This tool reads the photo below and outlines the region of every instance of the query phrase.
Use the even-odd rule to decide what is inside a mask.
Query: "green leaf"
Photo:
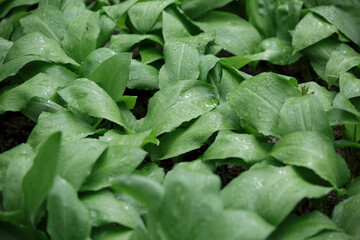
[[[254,135],[246,134],[240,134],[229,131],[224,130],[219,132],[215,140],[205,152],[201,159],[204,160],[214,160],[232,158],[239,158],[243,160],[247,163],[251,165],[261,161],[269,158],[270,156],[268,152],[271,148],[271,144],[265,143],[258,140]]]
[[[141,218],[137,212],[132,206],[125,202],[116,199],[114,195],[110,191],[106,190],[102,190],[94,193],[90,193],[81,198],[81,200],[84,205],[90,213],[90,218],[93,226],[99,226],[111,223],[115,223],[123,225],[130,228],[134,228],[138,226],[143,224]]]
[[[104,15],[101,15],[100,18],[100,30],[96,45],[96,47],[104,47],[106,44],[110,39],[116,27],[116,23],[110,18]]]
[[[165,174],[164,169],[158,166],[156,163],[150,162],[151,163],[146,163],[141,169],[137,169],[132,173],[134,174],[147,177],[162,184],[164,180]]]
[[[175,83],[179,82],[181,80],[197,80],[200,74],[199,67],[200,61],[199,54],[198,50],[194,47],[186,43],[181,42],[176,40],[166,41],[164,48],[164,53],[165,63],[160,70],[159,76],[159,80],[160,88],[163,88]]]
[[[94,190],[98,190],[113,185],[116,177],[132,173],[135,170],[145,157],[147,153],[138,147],[129,146],[123,145],[111,145],[101,156],[94,166],[92,171],[90,175],[82,187],[80,191]]]
[[[33,55],[50,62],[60,63],[65,64],[71,64],[75,66],[79,66],[79,64],[72,59],[66,54],[55,40],[51,39],[37,32],[27,34],[16,41],[10,49],[7,54],[5,59],[5,63],[9,61],[14,60],[21,57],[29,57]]]
[[[197,119],[190,127],[186,128],[179,128],[167,134],[163,135],[160,139],[160,145],[152,150],[151,155],[152,159],[168,159],[196,149],[200,148],[205,141],[215,132],[220,130],[229,129],[236,129],[236,124],[229,119],[225,116],[215,110],[204,114]]]
[[[130,89],[138,89],[151,90],[158,89],[159,87],[159,73],[157,69],[149,65],[147,65],[138,61],[134,60],[131,61],[129,79],[127,86]]]
[[[272,73],[263,73],[242,82],[233,92],[228,95],[228,98],[233,109],[238,115],[242,119],[261,133],[265,135],[272,135],[276,137],[280,136],[279,127],[279,116],[282,105],[283,105],[288,97],[300,96],[300,92],[296,88],[287,81]]]
[[[15,0],[11,1],[6,1],[2,3],[1,2],[0,9],[0,18],[4,18],[12,9],[21,6],[26,6],[35,4],[40,0]]]
[[[132,23],[137,30],[141,33],[143,34],[149,32],[155,23],[157,19],[163,10],[170,4],[174,2],[174,0],[167,0],[163,1],[151,1],[139,2],[135,4],[130,8],[128,12],[129,18]]]
[[[76,17],[70,21],[62,42],[62,46],[66,52],[78,62],[82,62],[90,53],[96,49],[97,45],[97,41],[100,31],[100,17],[99,12],[89,13],[84,13],[81,15],[74,15]]]
[[[280,0],[282,1],[277,1],[277,7],[275,11],[275,22],[277,27],[276,32],[276,37],[277,37],[284,40],[291,41],[291,36],[289,32],[294,29],[300,20],[301,10],[302,10],[303,2],[302,0]]]
[[[55,179],[57,171],[58,159],[59,148],[61,136],[61,133],[57,132],[58,133],[53,134],[46,139],[41,146],[34,159],[32,166],[25,176],[22,183],[22,188],[24,196],[24,208],[27,218],[28,224],[34,226],[36,223],[36,219],[38,212],[46,197]]]
[[[103,227],[94,229],[93,232],[92,236],[94,240],[127,240],[131,239],[132,235],[133,235],[133,231],[128,229],[128,228],[116,226],[112,226],[111,225]]]
[[[190,37],[191,35],[184,24],[182,22],[180,18],[178,17],[166,12],[167,11],[163,11],[162,16],[162,31],[163,37],[165,41],[168,41],[169,39],[176,38]]]
[[[94,139],[79,139],[65,144],[60,148],[59,159],[58,174],[65,180],[73,186],[75,190],[79,190],[81,186],[85,181],[88,176],[89,176],[94,165],[97,160],[107,147],[107,144]]]
[[[355,238],[343,232],[325,231],[317,235],[306,239],[309,240],[324,240],[333,239],[350,240],[355,240]]]
[[[62,111],[54,113],[42,113],[39,117],[38,124],[34,128],[29,137],[27,141],[32,147],[36,148],[41,142],[52,134],[58,131],[62,131],[62,143],[65,143],[74,140],[80,139],[92,134],[95,133],[95,129],[86,123],[75,117],[71,112],[67,111]]]
[[[82,63],[80,68],[79,71],[79,76],[82,77],[86,78],[90,78],[91,75],[102,63],[116,54],[115,52],[108,48],[99,48],[90,53]]]
[[[51,39],[56,40],[59,44],[63,38],[65,30],[67,26],[66,20],[62,14],[57,7],[49,5],[44,6],[39,7],[29,15],[21,19],[20,18],[20,23],[23,29],[26,34],[34,32],[38,32]]]
[[[24,198],[22,188],[22,182],[24,177],[30,168],[33,163],[33,159],[35,155],[32,148],[27,144],[22,144],[14,148],[1,155],[2,160],[8,159],[9,161],[7,169],[2,178],[3,189],[2,192],[4,210],[8,212],[22,210],[24,206]]]
[[[94,82],[87,79],[78,79],[73,81],[69,86],[63,89],[58,92],[61,97],[72,107],[77,110],[85,113],[89,115],[94,117],[107,119],[120,125],[125,127],[125,123],[122,116],[120,111],[114,100],[99,86]]]
[[[20,225],[16,225],[14,224],[1,222],[0,227],[0,239],[13,240],[36,239],[37,240],[48,240],[47,234],[34,228],[24,226]]]
[[[334,34],[338,30],[334,26],[330,24],[316,14],[310,12],[298,23],[292,35],[293,37],[292,41],[292,45],[294,49],[294,53],[298,52]]]
[[[276,25],[274,17],[275,15],[276,5],[277,5],[275,0],[266,1],[266,2],[262,0],[246,0],[246,12],[250,23],[259,30],[260,33],[266,37],[272,37],[276,35]]]
[[[0,37],[0,64],[2,64],[4,60],[7,53],[12,46],[13,44],[13,42],[12,42]]]
[[[322,178],[330,183],[336,188],[340,188],[347,183],[350,177],[348,168],[346,162],[337,154],[333,145],[333,142],[322,134],[317,132],[303,131],[305,132],[297,132],[287,135],[279,140],[275,145],[272,151],[271,155],[284,163],[308,168],[312,170]]]
[[[311,94],[300,97],[296,97],[287,99],[280,111],[279,126],[280,135],[285,136],[291,133],[299,131],[314,131],[319,132],[327,136],[330,140],[334,140],[334,135],[331,127],[326,117],[326,114],[317,97]]]
[[[211,31],[216,31],[215,43],[219,45],[229,52],[233,53],[233,54],[242,56],[254,53],[258,45],[262,40],[257,30],[249,23],[243,19],[234,14],[228,13],[226,12],[215,11],[208,13],[199,19],[198,18],[196,23],[202,30],[206,32]],[[243,36],[240,39],[239,36]]]
[[[189,17],[194,18],[198,17],[211,10],[214,9],[222,7],[231,2],[233,0],[179,0],[180,6],[181,8]]]
[[[136,124],[139,124],[137,131],[140,132],[148,130],[152,130],[152,135],[157,136],[166,132],[170,132],[177,127],[183,122],[185,122],[197,117],[209,111],[215,107],[217,103],[216,99],[214,99],[213,91],[212,87],[205,83],[198,81],[181,81],[161,90],[154,94],[154,95],[149,101],[147,115]]]
[[[139,50],[139,53],[141,57],[142,62],[146,64],[148,64],[158,60],[163,59],[163,53],[162,49],[154,47],[149,47],[151,48],[143,48]]]
[[[332,190],[329,188],[313,185],[304,180],[294,167],[288,166],[284,167],[262,166],[256,166],[241,174],[227,185],[221,192],[222,199],[225,207],[232,209],[239,209],[251,211],[256,213],[265,219],[269,223],[275,226],[279,225],[293,209],[299,201],[306,197],[309,198],[317,198],[325,195]]]
[[[341,73],[340,75],[339,82],[340,90],[347,98],[351,98],[358,97],[360,96],[360,79],[359,79],[354,75],[351,73]]]
[[[131,58],[131,53],[119,53],[109,58],[100,64],[91,74],[92,75],[88,78],[98,84],[101,87],[115,100],[122,96],[126,88],[129,77]],[[118,66],[120,67],[113,67]]]
[[[354,195],[360,194],[360,177],[356,177],[347,187],[348,195],[348,197],[356,196]]]
[[[329,91],[324,87],[321,86],[315,82],[308,82],[300,84],[299,85],[299,90],[303,89],[308,91],[306,92],[312,94],[317,97],[324,110],[327,111],[331,108],[332,103],[337,93],[333,91]]]
[[[360,9],[360,3],[356,1],[347,1],[339,2],[335,0],[323,0],[319,1],[309,0],[305,0],[305,5],[309,8],[314,12],[320,15],[333,25],[358,45],[360,46],[360,33],[357,27],[360,20],[358,13]]]
[[[54,113],[60,111],[65,111],[65,108],[64,108],[58,104],[50,100],[42,98],[34,97],[28,103],[25,109],[24,109],[20,112],[28,118],[35,122],[38,122],[39,115],[43,112],[49,112]]]
[[[25,108],[29,101],[34,97],[40,97],[46,99],[53,100],[56,95],[56,90],[61,84],[47,75],[42,73],[40,73],[22,84],[7,91],[0,95],[0,112],[13,111],[19,111]]]
[[[109,130],[103,136],[99,138],[102,141],[106,142],[110,145],[124,145],[128,146],[137,147],[143,146],[148,143],[151,142],[156,144],[157,140],[157,139],[150,136],[151,130],[146,131],[138,133],[130,134],[125,134],[115,130]]]
[[[90,236],[91,228],[91,223],[88,211],[78,198],[76,191],[67,181],[58,176],[57,175],[53,186],[48,196],[47,205],[48,215],[47,230],[52,239],[56,240],[77,239],[85,239]]]
[[[338,226],[325,215],[318,211],[314,211],[304,216],[299,216],[291,215],[279,226],[275,232],[271,234],[270,239],[279,240],[285,240],[289,239],[296,240],[302,240],[315,235],[325,230],[342,231]]]
[[[360,113],[359,112],[349,100],[342,92],[339,92],[336,96],[333,102],[333,109],[340,109],[345,111],[357,117],[360,117]]]
[[[333,221],[337,224],[342,228],[349,234],[353,236],[357,239],[360,237],[360,231],[358,227],[357,226],[359,225],[360,221],[360,214],[358,206],[359,206],[360,200],[360,194],[357,194],[341,202],[337,205],[336,206],[333,213]]]
[[[108,6],[103,7],[103,9],[107,15],[109,15],[112,19],[116,21],[127,12],[129,8],[135,4],[138,0],[127,0],[129,1],[122,2],[119,4]]]
[[[115,51],[116,52],[124,52],[128,51],[136,44],[142,42],[140,41],[148,40],[152,41],[161,45],[163,45],[163,42],[161,38],[156,35],[152,35],[148,34],[144,35],[138,34],[117,34],[119,35],[114,35],[112,36],[110,41],[109,48]]]

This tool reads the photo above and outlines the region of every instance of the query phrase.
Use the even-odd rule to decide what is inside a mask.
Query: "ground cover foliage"
[[[0,0],[0,114],[4,115],[17,111],[36,124],[25,142],[9,149],[2,142],[0,158],[0,239],[109,240],[218,240],[290,239],[295,240],[360,239],[360,186],[358,149],[360,145],[360,53],[360,2],[327,0],[242,0],[129,0],[125,1],[39,0]],[[277,70],[294,69],[288,76]]]

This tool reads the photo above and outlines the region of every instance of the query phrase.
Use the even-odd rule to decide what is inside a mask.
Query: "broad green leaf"
[[[360,237],[360,230],[358,226],[360,222],[360,212],[358,207],[360,202],[360,194],[357,194],[341,202],[337,205],[335,207],[333,214],[333,221],[337,224],[342,228],[349,234],[353,236],[357,239]]]
[[[322,0],[318,1],[310,0],[305,0],[304,2],[306,6],[316,13],[320,15],[333,25],[358,45],[360,46],[360,33],[357,26],[358,26],[360,19],[358,13],[360,9],[360,3],[357,1],[344,1],[340,2],[335,0]]]
[[[119,176],[114,183],[113,187],[118,192],[126,193],[134,198],[138,201],[146,205],[149,210],[156,211],[161,207],[161,201],[164,194],[164,190],[162,185],[156,181],[150,179],[146,177],[135,175],[128,176]]]
[[[201,171],[191,170],[179,166],[167,174],[164,184],[165,191],[161,206],[158,212],[158,219],[162,234],[164,235],[164,239],[206,239],[201,237],[203,231],[212,231],[208,227],[214,219],[220,216],[222,212],[222,203],[219,195],[220,187],[220,179],[209,171],[205,170]]]
[[[57,132],[48,137],[42,144],[37,153],[33,161],[33,164],[25,176],[22,183],[22,188],[24,196],[24,207],[25,213],[27,217],[27,221],[29,225],[35,226],[38,212],[41,206],[45,200],[48,193],[52,186],[56,176],[57,170],[59,149],[61,137],[61,133]]]
[[[108,48],[99,48],[90,53],[82,63],[80,68],[79,71],[79,75],[80,77],[89,78],[92,74],[103,62],[112,57],[116,54],[114,51]]]
[[[138,34],[117,34],[119,35],[114,35],[112,36],[110,41],[109,48],[115,51],[116,52],[124,52],[128,51],[136,44],[142,42],[140,41],[148,40],[152,41],[161,45],[163,45],[163,42],[161,38],[156,35],[152,35],[148,34],[144,35]]]
[[[147,177],[162,184],[164,180],[165,174],[164,169],[158,166],[156,163],[150,162],[151,163],[146,163],[141,169],[137,169],[132,173],[134,174]]]
[[[221,192],[222,198],[225,208],[246,210],[255,212],[265,219],[269,223],[275,226],[279,225],[293,209],[299,201],[306,197],[309,198],[317,198],[325,195],[332,190],[329,188],[313,185],[305,181],[295,168],[290,166],[283,167],[263,166],[257,166],[243,173],[229,183]]]
[[[25,108],[29,101],[34,97],[40,97],[46,99],[53,100],[56,95],[56,89],[61,86],[57,80],[53,79],[47,75],[42,73],[40,73],[22,84],[7,91],[0,95],[0,113],[8,111],[19,111]]]
[[[26,159],[32,158],[34,154],[32,148],[27,144],[21,144],[11,149],[0,154],[0,191],[3,191],[4,183],[6,176],[7,169],[9,165],[10,162],[15,161],[25,161],[26,163]],[[13,160],[16,159],[18,160]]]
[[[196,23],[204,32],[211,31],[216,31],[215,43],[219,45],[229,52],[233,53],[233,54],[242,56],[254,53],[258,45],[262,40],[257,30],[249,23],[243,19],[234,14],[228,13],[226,12],[214,11],[209,13],[208,13],[199,19],[198,18]],[[241,38],[238,36],[242,36]]]
[[[279,128],[279,116],[282,105],[283,105],[288,97],[300,96],[300,92],[292,85],[275,74],[271,73],[263,73],[244,81],[232,92],[228,96],[231,106],[241,119],[242,119],[261,133],[265,135],[272,135],[276,137],[280,135]]]
[[[360,194],[360,177],[356,177],[347,187],[348,195],[348,197],[356,196],[354,195]]]
[[[152,150],[151,155],[152,159],[166,159],[171,158],[201,147],[204,142],[214,133],[217,131],[227,129],[236,129],[236,125],[232,121],[222,114],[215,110],[204,114],[197,119],[190,127],[186,128],[179,128],[171,132],[164,135],[160,138],[160,145]]]
[[[96,45],[96,47],[104,47],[106,44],[110,39],[115,30],[116,26],[115,22],[110,18],[105,15],[101,15],[100,18],[100,30]]]
[[[52,62],[66,64],[71,64],[75,66],[79,66],[77,62],[76,62],[67,55],[66,54],[55,40],[50,39],[38,32],[36,32],[27,34],[16,41],[10,49],[7,54],[5,59],[5,63],[12,60],[16,60],[17,58],[26,57],[31,57],[32,55],[37,56],[49,62]]]
[[[324,231],[315,236],[306,239],[309,240],[324,240],[333,239],[350,240],[355,240],[355,238],[343,232],[325,231]]]
[[[278,5],[275,11],[275,22],[277,27],[276,30],[276,37],[281,39],[284,40],[291,41],[291,36],[289,33],[289,31],[293,30],[298,23],[300,19],[301,12],[303,4],[303,0],[279,0],[281,1],[277,1]]]
[[[141,33],[143,34],[149,32],[155,23],[157,19],[166,6],[174,2],[174,0],[168,0],[162,1],[158,0],[160,1],[149,1],[139,2],[133,5],[128,11],[129,18],[132,23],[137,30]]]
[[[93,232],[92,236],[94,240],[130,240],[133,235],[133,231],[128,229],[128,228],[118,226],[114,226],[111,225],[103,227],[94,229]]]
[[[31,227],[28,227],[20,225],[2,222],[1,221],[0,228],[0,239],[13,240],[36,239],[37,240],[48,240],[47,234],[43,232]]]
[[[132,60],[131,63],[130,67],[129,80],[127,83],[127,87],[130,89],[138,89],[151,90],[158,89],[159,87],[159,73],[157,69],[149,65],[147,65],[136,60]]]
[[[22,188],[22,182],[25,175],[30,168],[33,162],[33,159],[35,155],[32,148],[26,144],[22,144],[14,148],[1,155],[1,159],[5,159],[8,158],[9,162],[6,172],[2,178],[3,189],[2,193],[4,209],[8,212],[22,210],[24,206],[24,198]]]
[[[157,139],[150,136],[151,130],[146,131],[138,133],[130,134],[125,134],[115,130],[109,130],[103,136],[99,138],[102,141],[106,142],[110,145],[123,145],[135,147],[141,147],[150,142],[157,144]]]
[[[350,174],[346,162],[337,154],[333,145],[333,142],[322,134],[317,132],[303,131],[305,132],[295,132],[281,138],[275,145],[272,151],[271,155],[281,161],[287,164],[309,168],[336,188],[340,188],[349,181]]]
[[[204,81],[208,81],[208,77],[210,73],[211,70],[214,69],[219,60],[220,59],[211,54],[206,54],[208,55],[200,55],[200,62],[199,66],[200,70],[199,80]],[[209,82],[213,85],[214,85],[210,80]]]
[[[246,0],[246,12],[249,19],[249,21],[253,26],[257,28],[262,35],[266,37],[272,37],[276,35],[276,25],[274,17],[275,16],[276,4],[277,1],[273,0],[268,1],[260,0]]]
[[[96,161],[105,150],[107,148],[107,144],[94,139],[80,139],[65,144],[60,148],[59,157],[58,174],[65,180],[73,186],[75,190],[79,190],[81,186],[85,181],[90,174],[93,167]]]
[[[179,0],[180,6],[181,8],[189,17],[194,18],[198,17],[211,10],[214,9],[222,7],[231,2],[233,0]]]
[[[0,4],[0,18],[4,18],[12,9],[21,6],[26,6],[35,4],[40,0],[14,0],[12,1],[2,1],[4,2]]]
[[[14,42],[12,42],[0,37],[0,64],[2,64],[9,49],[12,47],[13,43]]]
[[[67,24],[65,19],[59,9],[54,6],[47,5],[45,6],[41,6],[39,7],[29,15],[21,19],[20,18],[20,23],[23,29],[26,34],[34,32],[38,32],[51,39],[55,39],[60,44],[63,37]]]
[[[181,80],[198,80],[200,73],[199,68],[200,62],[200,58],[198,50],[194,47],[186,43],[175,40],[171,40],[166,42],[164,48],[164,53],[165,63],[160,70],[159,75],[159,80],[160,88],[163,88],[175,83],[179,82]]]
[[[119,4],[108,6],[103,7],[103,9],[107,15],[109,15],[112,19],[116,21],[127,12],[129,8],[135,4],[138,0],[127,0],[129,1],[122,2]]]
[[[311,94],[308,94],[301,97],[296,97],[287,99],[280,111],[279,126],[280,135],[285,136],[291,133],[299,131],[314,131],[319,132],[327,136],[330,140],[334,140],[334,135],[331,127],[326,117],[326,114],[317,97]]]
[[[163,59],[163,53],[162,49],[154,47],[149,47],[151,48],[143,48],[139,50],[139,53],[141,57],[141,61],[146,64],[148,64],[158,60]]]
[[[111,145],[101,156],[94,166],[92,171],[90,175],[82,186],[81,191],[92,190],[98,190],[113,185],[116,177],[123,175],[129,174],[135,170],[145,157],[147,153],[138,147],[135,147],[123,145]]]
[[[100,64],[94,71],[89,78],[91,80],[98,84],[101,87],[115,100],[121,97],[126,88],[129,77],[131,58],[131,53],[119,53],[109,58]]]
[[[338,226],[325,215],[318,211],[314,211],[304,216],[299,216],[291,215],[280,224],[276,231],[272,233],[269,239],[278,240],[289,240],[287,239],[296,240],[302,240],[307,239],[312,236],[325,230],[342,231]]]
[[[96,49],[97,45],[97,41],[100,31],[100,16],[98,11],[93,13],[85,13],[81,15],[75,15],[76,17],[70,22],[66,31],[62,42],[62,46],[67,53],[69,55],[79,62],[82,62],[90,53]]]
[[[321,86],[315,82],[308,82],[300,84],[299,85],[299,90],[302,91],[307,91],[307,93],[312,94],[317,97],[319,101],[323,107],[324,110],[327,111],[331,108],[332,103],[337,93],[334,91],[329,91],[324,87]]]
[[[161,90],[154,94],[154,95],[149,101],[147,115],[136,124],[140,125],[136,131],[140,132],[148,130],[152,130],[152,135],[157,136],[166,132],[170,132],[177,127],[183,122],[185,122],[197,117],[213,109],[217,104],[216,98],[214,100],[213,88],[208,84],[198,81],[181,81]]]
[[[78,198],[76,191],[70,183],[58,176],[57,175],[53,186],[50,191],[47,200],[47,209],[48,213],[47,230],[52,239],[56,240],[79,239],[85,239],[90,236],[91,228],[91,223],[88,211]]]
[[[340,91],[348,98],[360,97],[360,79],[357,78],[354,74],[350,73],[341,73],[340,76],[339,81]]]
[[[134,228],[139,225],[142,225],[142,221],[139,215],[133,207],[127,203],[121,201],[116,199],[114,195],[108,190],[98,191],[99,192],[90,193],[82,197],[81,200],[84,205],[90,213],[90,218],[93,226],[99,226],[111,223],[115,223],[123,225],[130,228]]]
[[[38,124],[34,128],[29,137],[27,141],[31,146],[35,148],[45,139],[52,134],[58,131],[62,131],[62,143],[65,143],[74,140],[80,139],[95,133],[95,129],[86,123],[79,119],[74,116],[71,112],[67,111],[60,111],[62,112],[50,113],[42,113],[39,117]]]
[[[286,65],[291,64],[295,62],[299,59],[301,55],[300,54],[292,55],[293,51],[291,44],[291,43],[281,39],[277,38],[269,38],[264,40],[259,44],[258,49],[259,52],[255,54],[248,56],[246,56],[253,60],[265,60],[278,65]]]
[[[58,92],[61,97],[71,106],[75,109],[94,117],[107,119],[120,125],[125,127],[125,123],[123,119],[120,111],[114,100],[99,86],[94,82],[87,79],[78,79],[73,81],[69,86],[63,89]]]
[[[333,108],[336,109],[340,109],[352,114],[357,117],[360,117],[360,113],[359,112],[349,100],[342,92],[339,92],[336,96],[333,102]]]
[[[27,117],[28,118],[37,123],[39,117],[42,112],[49,112],[54,113],[60,111],[65,111],[65,108],[64,108],[58,104],[50,100],[42,98],[34,97],[28,103],[25,109],[21,110],[21,113]]]
[[[178,17],[171,15],[173,14],[168,13],[165,11],[163,11],[162,16],[162,32],[164,40],[167,41],[172,38],[177,38],[190,37],[191,35],[187,29]]]
[[[294,49],[294,53],[298,52],[334,34],[338,30],[334,26],[330,24],[317,15],[310,12],[298,23],[292,35],[293,37],[292,41],[292,45]]]
[[[253,135],[247,134],[240,134],[233,132],[224,130],[219,132],[214,142],[205,152],[201,159],[204,160],[218,160],[230,158],[239,158],[243,160],[247,163],[251,165],[261,161],[269,158],[270,154],[268,153],[271,148],[271,144],[266,143],[262,142]]]
[[[2,20],[0,23],[0,37],[9,40],[11,39],[11,36],[14,31],[16,27],[19,23],[19,19],[29,14],[26,12],[25,12],[23,8],[19,8],[21,9],[14,9],[14,10],[11,15],[3,19]]]

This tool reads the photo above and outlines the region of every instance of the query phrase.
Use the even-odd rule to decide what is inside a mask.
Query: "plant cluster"
[[[360,239],[360,187],[358,149],[360,145],[360,53],[360,2],[356,0],[341,1],[333,0],[114,0],[84,1],[80,0],[0,0],[0,113],[20,112],[36,124],[26,142],[0,154],[0,239],[108,240],[281,240]],[[255,75],[248,71],[264,63],[268,66],[300,66],[302,61],[308,63],[303,80],[270,71]],[[328,197],[333,195],[335,208],[328,210]],[[229,169],[238,169],[232,180],[228,177]],[[335,138],[334,129],[340,133]]]

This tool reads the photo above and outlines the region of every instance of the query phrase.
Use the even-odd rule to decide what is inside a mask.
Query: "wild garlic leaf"
[[[342,229],[340,228],[324,214],[318,211],[313,211],[307,215],[303,216],[290,215],[275,231],[269,238],[276,240],[285,240],[289,239],[296,240],[309,239],[307,238],[317,234],[325,230],[342,231]]]
[[[138,89],[151,90],[158,89],[159,87],[159,72],[156,68],[146,64],[140,62],[136,60],[131,60],[131,62],[129,74],[129,80],[127,83],[127,87],[130,89]]]
[[[198,19],[197,19],[196,23],[202,30],[206,32],[211,31],[216,31],[215,43],[221,46],[227,51],[240,56],[246,55],[254,53],[258,45],[262,40],[260,35],[256,29],[249,23],[245,20],[234,14],[228,13],[226,12],[214,11],[209,13]],[[240,39],[239,36],[243,36]]]
[[[333,131],[326,117],[326,114],[317,97],[311,94],[306,95],[287,99],[280,111],[279,125],[279,129],[281,136],[285,136],[288,134],[299,131],[314,131],[319,132],[327,136],[330,140],[334,140],[334,136]]]
[[[14,8],[22,6],[27,6],[35,4],[40,1],[38,0],[15,0],[11,1],[6,1],[2,3],[0,3],[0,18],[2,18],[4,17]]]
[[[77,192],[90,174],[93,167],[95,163],[108,146],[107,144],[95,139],[85,138],[69,142],[61,146],[59,152],[59,156],[58,175],[71,184]]]
[[[164,9],[170,4],[174,2],[174,0],[167,0],[163,1],[151,1],[139,2],[133,5],[128,11],[129,18],[132,23],[137,30],[141,33],[144,34],[150,31],[159,16]]]
[[[181,81],[161,90],[154,94],[154,95],[149,101],[147,115],[137,123],[138,127],[136,127],[138,133],[147,130],[152,130],[152,135],[157,136],[166,132],[170,132],[182,123],[197,117],[211,110],[218,104],[214,96],[214,89],[209,85],[199,81]]]
[[[13,111],[19,111],[25,108],[29,101],[34,97],[40,97],[45,99],[54,100],[56,95],[56,91],[60,86],[59,82],[45,74],[39,72],[39,74],[20,85],[13,88],[7,91],[0,95],[0,112]]]
[[[288,81],[282,79],[274,73],[263,73],[244,81],[232,92],[228,95],[231,106],[238,116],[260,132],[265,135],[280,136],[279,125],[279,116],[282,105],[283,105],[288,97],[300,96],[300,93],[295,86],[291,85]]]
[[[243,160],[250,165],[254,164],[261,161],[269,158],[270,156],[269,152],[271,148],[271,144],[266,143],[262,142],[253,135],[249,134],[240,134],[230,131],[224,130],[219,132],[215,140],[205,152],[201,158],[203,160],[220,160],[230,158],[238,158]]]
[[[107,15],[111,17],[114,21],[116,21],[127,12],[129,8],[135,4],[139,0],[127,0],[129,1],[122,2],[119,4],[117,4],[109,6],[104,6],[103,9]]]
[[[312,94],[317,97],[317,98],[325,111],[328,111],[331,107],[333,101],[336,95],[336,92],[332,91],[328,91],[325,87],[319,85],[318,83],[314,82],[305,82],[307,83],[303,83],[299,84],[298,88],[299,90],[303,89],[307,89],[307,94]]]
[[[47,209],[48,213],[47,230],[52,239],[56,240],[77,239],[85,239],[90,236],[91,228],[91,223],[89,213],[85,207],[78,198],[77,193],[70,183],[58,176],[57,176],[54,182],[54,184],[49,193],[47,201]]]
[[[81,197],[81,201],[88,210],[90,214],[90,218],[93,226],[100,226],[112,223],[116,223],[130,228],[134,228],[139,225],[143,225],[142,221],[139,215],[134,207],[127,203],[120,200],[116,199],[112,192],[108,190],[102,190],[97,192],[87,193],[85,196]]]
[[[35,154],[32,148],[27,144],[22,144],[4,153],[0,157],[1,159],[8,158],[9,160],[8,166],[5,173],[1,178],[3,187],[2,193],[4,210],[8,212],[23,210],[24,206],[24,196],[22,186],[23,179],[26,174],[32,165]]]
[[[145,40],[149,40],[160,45],[164,44],[162,39],[159,36],[150,34],[140,35],[142,34],[117,34],[119,35],[114,35],[112,36],[110,41],[109,48],[115,51],[116,52],[124,52],[128,51],[136,44],[141,42]]]
[[[349,184],[346,189],[347,189],[348,193],[348,197],[356,196],[354,195],[360,194],[360,177],[356,177],[356,178],[352,180]]]
[[[120,125],[126,127],[123,118],[119,109],[115,102],[102,88],[92,81],[85,79],[78,79],[73,81],[69,86],[63,89],[58,92],[61,97],[71,106],[75,109],[82,112],[94,117],[107,119]]]
[[[318,132],[305,131],[303,132],[295,132],[282,137],[275,145],[272,151],[271,155],[281,161],[287,164],[309,168],[322,178],[327,181],[336,188],[340,188],[347,183],[350,177],[346,162],[336,152],[332,141],[324,135]]]
[[[31,146],[35,148],[45,139],[54,133],[58,131],[62,131],[62,143],[65,143],[74,140],[83,138],[89,135],[94,134],[96,130],[92,127],[86,123],[79,119],[74,116],[74,114],[68,111],[60,111],[55,113],[49,113],[43,112],[39,117],[38,124],[34,128],[29,137],[27,141]]]
[[[257,28],[262,35],[266,37],[274,37],[276,34],[276,23],[274,18],[277,5],[277,1],[273,0],[268,1],[265,5],[262,0],[247,0],[246,3],[246,12],[249,19],[249,21],[253,26]]]
[[[356,1],[347,1],[339,2],[335,0],[322,1],[306,0],[304,2],[306,6],[312,11],[320,15],[333,25],[358,45],[360,46],[360,36],[359,31],[357,27],[360,20],[359,14],[357,14],[360,9],[360,3]]]
[[[314,185],[307,182],[301,177],[294,167],[289,166],[283,167],[279,167],[255,165],[253,168],[241,174],[233,180],[221,191],[221,195],[225,208],[246,210],[254,212],[263,217],[266,221],[274,226],[278,226],[287,216],[291,212],[298,202],[304,198],[316,198],[324,196],[332,189]]]
[[[61,137],[61,133],[57,132],[49,136],[42,144],[36,154],[31,167],[24,177],[22,184],[22,188],[24,196],[24,208],[28,225],[35,226],[37,222],[37,215],[41,206],[45,200],[48,193],[52,186],[55,179],[57,173],[58,159],[59,149]]]
[[[314,13],[310,12],[297,24],[295,29],[292,35],[292,45],[294,49],[294,53],[298,52],[332,35],[337,31],[336,27],[335,27]]]
[[[211,10],[222,7],[231,2],[233,0],[185,0],[181,0],[179,1],[181,9],[191,18],[196,18]]]
[[[138,147],[129,146],[123,145],[110,145],[107,149],[101,156],[98,160],[94,166],[90,175],[86,180],[80,191],[97,190],[108,187],[113,185],[116,177],[132,173],[139,165],[143,160],[147,153],[143,150]]]
[[[167,41],[173,38],[177,38],[190,37],[191,35],[184,24],[182,22],[180,18],[164,11],[162,13],[162,33],[165,41]]]
[[[347,234],[344,232],[326,231],[324,231],[312,237],[306,239],[309,240],[327,240],[332,238],[334,239],[351,240],[356,240],[356,238],[352,237],[353,236]]]
[[[354,74],[347,72],[345,73],[341,73],[340,75],[339,82],[340,90],[346,97],[350,99],[350,98],[359,97],[360,95],[360,79],[357,78]]]
[[[0,38],[0,64],[2,64],[4,60],[7,53],[12,46],[13,44],[13,42],[7,40],[1,37]]]

